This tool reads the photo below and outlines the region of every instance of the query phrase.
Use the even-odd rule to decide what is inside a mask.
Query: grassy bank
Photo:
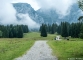
[[[20,39],[16,38],[12,39],[5,38],[1,39],[0,40],[0,60],[12,60],[17,57],[21,56],[23,54],[29,49],[30,49],[30,48],[34,43],[34,41],[33,40],[29,40],[24,38]]]
[[[53,54],[56,55],[59,58],[59,60],[68,60],[69,57],[71,60],[75,60],[75,58],[78,58],[77,60],[79,60],[79,58],[82,58],[82,60],[83,60],[83,41],[78,41],[77,39],[76,41],[49,41],[48,43],[53,50]],[[80,38],[79,40],[81,40]],[[74,39],[73,39],[74,40]],[[73,59],[74,58],[74,59]]]

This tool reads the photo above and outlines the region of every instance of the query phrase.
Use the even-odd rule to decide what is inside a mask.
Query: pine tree
[[[79,37],[83,39],[83,25],[82,23],[81,30]]]
[[[18,38],[23,38],[23,30],[21,26],[18,26]]]
[[[0,39],[2,36],[3,32],[1,30],[0,33]]]
[[[44,24],[42,24],[41,29],[41,36],[43,37],[47,37],[47,33],[46,28]]]
[[[61,26],[60,24],[57,28],[57,33],[61,35]]]
[[[9,33],[9,38],[13,38],[13,34],[11,30]]]
[[[28,26],[26,26],[27,34],[29,31],[29,30]]]
[[[68,37],[68,35],[67,24],[68,23],[64,22],[60,24],[62,25],[61,28],[61,33],[62,37]]]
[[[5,38],[22,38],[23,36],[23,29],[24,29],[25,33],[29,32],[27,25],[11,25],[13,24],[5,26],[4,25],[0,25],[0,31],[2,32],[2,36],[0,37]],[[23,27],[24,27],[24,28],[23,28]]]
[[[48,24],[48,33],[51,33],[51,25]]]
[[[53,22],[51,29],[51,34],[54,34],[55,32],[55,26]]]
[[[23,30],[23,33],[28,33],[29,31],[28,26],[26,25],[21,25]]]

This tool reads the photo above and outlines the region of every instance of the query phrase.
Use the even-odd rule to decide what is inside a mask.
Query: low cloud
[[[32,8],[37,9],[41,7],[41,8],[45,9],[49,9],[54,8],[57,12],[58,14],[65,15],[68,13],[69,7],[71,7],[71,5],[75,3],[77,0],[0,0],[0,23],[3,24],[7,25],[8,24],[24,24],[29,25],[30,29],[32,26],[32,28],[37,27],[35,28],[39,27],[39,24],[38,24],[29,17],[28,14],[18,14],[19,17],[23,19],[19,21],[18,21],[16,17],[16,13],[17,13],[15,9],[14,8],[11,3],[14,2],[25,2],[29,3],[34,7]],[[34,2],[36,3],[33,3]]]
[[[41,8],[45,9],[49,9],[54,8],[57,12],[57,13],[62,15],[66,15],[69,9],[69,6],[70,8],[72,4],[76,3],[77,0],[36,0],[41,7]]]
[[[49,9],[54,8],[57,12],[59,14],[63,15],[67,15],[67,14],[70,9],[68,8],[70,8],[72,4],[76,3],[78,0],[5,0],[7,1],[3,0],[5,2],[16,2],[14,3],[21,2],[25,2],[31,4],[32,7],[36,10],[40,9],[38,8]],[[1,2],[2,2],[2,1],[1,0]]]
[[[13,23],[16,19],[16,15],[15,17],[16,13],[16,12],[12,5],[12,4],[7,3],[3,2],[1,3],[0,4],[0,23],[4,24],[8,24]]]
[[[5,0],[2,1],[0,0],[0,24],[8,25],[9,24],[21,24],[28,25],[30,29],[31,28],[38,28],[39,26],[39,24],[38,24],[29,17],[28,14],[18,14],[18,17],[22,19],[20,20],[19,21],[16,17],[17,12],[16,11],[12,4],[11,5],[11,1],[9,0],[5,1]]]
[[[18,20],[17,23],[22,24],[23,24],[30,26],[28,27],[32,29],[33,28],[39,28],[40,25],[38,24],[30,18],[28,14],[18,14],[17,16],[22,20]]]

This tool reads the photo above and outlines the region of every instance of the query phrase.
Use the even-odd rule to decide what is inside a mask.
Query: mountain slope
[[[35,21],[35,22],[40,24],[43,23],[48,23],[46,24],[50,23],[49,24],[55,23],[59,23],[63,21],[66,21],[72,23],[73,22],[77,22],[78,21],[78,17],[82,15],[81,12],[81,11],[78,6],[78,4],[76,4],[76,3],[71,6],[68,11],[68,15],[64,16],[61,16],[61,15],[57,13],[55,9],[42,9],[42,8],[36,11],[32,8],[30,4],[24,3],[13,3],[13,5],[17,12],[17,13],[16,17],[17,15],[18,20],[22,20],[21,19],[18,15],[18,14],[22,13],[20,14],[28,14],[31,19]]]
[[[81,11],[78,6],[78,4],[74,4],[69,8],[68,15],[62,17],[61,15],[57,14],[56,10],[52,9],[47,10],[43,9],[41,9],[37,10],[38,15],[39,14],[44,18],[45,22],[49,22],[48,23],[50,22],[53,23],[57,23],[58,22],[59,23],[63,21],[66,21],[72,23],[73,22],[77,22],[78,21],[78,17],[82,15],[81,12]]]
[[[43,17],[46,24],[47,23],[51,23],[49,24],[56,22],[56,21],[58,18],[58,13],[57,15],[56,10],[52,9],[48,10],[41,9],[37,10],[37,13]]]
[[[31,19],[38,23],[43,23],[44,21],[42,17],[38,15],[34,9],[32,8],[30,4],[24,3],[13,3],[13,5],[17,12],[17,17],[20,21],[21,20],[18,15],[18,14],[22,13],[20,14],[28,14]]]
[[[79,7],[78,4],[73,4],[70,8],[70,13],[66,16],[64,17],[65,21],[67,21],[71,23],[73,22],[77,22],[79,17],[79,16],[83,15],[82,12]]]

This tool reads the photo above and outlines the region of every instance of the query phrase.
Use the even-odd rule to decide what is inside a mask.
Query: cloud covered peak
[[[57,13],[64,15],[66,15],[68,11],[72,4],[76,3],[77,0],[36,0],[41,8],[47,9],[51,9],[52,8],[56,9]]]

